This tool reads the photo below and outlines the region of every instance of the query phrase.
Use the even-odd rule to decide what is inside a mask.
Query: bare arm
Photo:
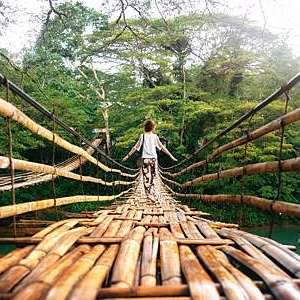
[[[177,159],[168,151],[166,147],[163,146],[158,137],[157,136],[157,141],[158,145],[161,149],[161,150],[167,154],[173,161],[177,161]]]
[[[122,160],[122,161],[126,161],[136,150],[140,148],[142,140],[141,136],[136,144],[130,151]]]

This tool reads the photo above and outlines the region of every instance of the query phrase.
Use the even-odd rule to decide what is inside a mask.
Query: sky
[[[221,7],[224,11],[236,15],[244,15],[251,19],[258,25],[263,26],[272,32],[282,34],[289,33],[288,43],[296,56],[300,56],[300,18],[298,15],[300,11],[300,0],[228,0],[228,7]],[[11,24],[4,32],[2,36],[0,34],[0,48],[5,48],[9,50],[10,54],[16,57],[20,55],[24,49],[29,48],[33,43],[40,28],[40,21],[33,15],[38,15],[40,11],[48,7],[48,1],[44,0],[2,0],[3,2],[11,5],[17,7],[17,12],[12,16],[16,20],[15,24]],[[83,0],[84,4],[97,9],[101,9],[101,0]]]

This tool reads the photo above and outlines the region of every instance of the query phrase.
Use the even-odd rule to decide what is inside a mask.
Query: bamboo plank
[[[123,288],[103,288],[99,290],[99,295],[104,298],[111,297],[152,297],[159,297],[182,296],[189,296],[189,289],[187,285],[179,285],[177,286],[163,286],[147,287]]]
[[[188,246],[181,245],[179,248],[180,250],[180,259],[182,267],[182,270],[189,286],[190,294],[191,292],[192,299],[199,300],[215,300],[220,299],[219,293],[213,281],[199,262],[197,258]]]
[[[299,261],[285,251],[273,245],[267,241],[257,236],[247,233],[245,233],[241,232],[240,234],[246,239],[257,247],[264,251],[266,253],[274,259],[278,264],[283,265],[284,265],[287,270],[292,273],[295,277],[300,278],[300,261]]]
[[[119,250],[119,245],[110,245],[99,259],[94,266],[77,286],[74,291],[70,296],[70,299],[75,299],[82,300],[89,299],[87,300],[96,299],[98,291],[106,277],[111,268]],[[127,235],[130,231],[132,227],[132,221],[124,221],[119,227],[118,224],[110,230],[107,230],[104,235],[106,237],[111,235],[116,234],[122,238]]]
[[[77,261],[82,255],[86,253],[90,250],[90,246],[82,245],[72,250],[70,253],[69,253],[59,260],[45,271],[41,273],[36,277],[35,281],[27,285],[23,289],[19,289],[14,295],[13,300],[35,300],[43,298],[48,292],[51,287],[59,277]]]
[[[141,276],[140,285],[143,286],[148,286],[146,287],[156,286],[156,264],[158,249],[159,237],[157,232],[158,232],[157,228],[150,228],[145,234],[143,245],[142,261],[141,268],[141,273],[140,278]]]
[[[122,242],[120,248],[118,255],[116,259],[115,264],[113,269],[111,283],[112,281],[112,286],[121,287],[128,287],[133,286],[135,274],[136,269],[142,240],[145,232],[145,228],[140,226],[133,229]]]
[[[19,290],[23,288],[26,285],[36,280],[39,276],[39,275],[47,270],[58,260],[65,255],[68,251],[81,236],[88,234],[91,230],[84,227],[80,227],[75,229],[70,230],[61,236],[59,240],[55,244],[53,248],[47,254],[35,267],[18,285],[16,289]],[[40,244],[36,247],[38,248]]]
[[[178,285],[182,283],[181,279],[180,262],[179,250],[175,239],[169,230],[165,228],[160,228],[159,232],[160,238],[160,251],[161,269],[162,285]]]
[[[235,249],[231,246],[227,246],[222,250],[227,254],[246,266],[257,274],[264,281],[275,296],[280,299],[295,299],[295,300],[300,298],[300,290],[297,286],[289,277],[285,276],[281,273],[280,273],[257,260],[253,258],[239,250]]]
[[[103,253],[106,248],[104,245],[96,245],[87,253],[82,256],[70,269],[65,272],[50,290],[48,294],[45,299],[47,300],[60,299],[66,299],[72,288],[78,280],[88,272],[92,267],[99,256]]]
[[[262,293],[251,279],[230,264],[226,256],[224,256],[224,253],[217,250],[217,249],[210,247],[209,250],[216,259],[222,264],[225,269],[229,271],[237,281],[246,293],[247,295],[249,300],[263,300],[264,298],[263,294]]]
[[[247,254],[257,259],[267,265],[271,268],[275,268],[274,269],[288,277],[290,277],[272,261],[265,255],[249,242],[245,239],[241,237],[240,237],[233,233],[229,233],[221,229],[220,234],[222,236],[234,240],[236,244],[238,244],[240,248],[244,250]]]
[[[27,246],[23,248],[18,248],[14,250],[0,259],[0,274],[2,273],[11,267],[15,265],[22,259],[26,256],[32,251],[34,247],[32,246]]]
[[[207,267],[214,275],[218,280],[222,286],[225,295],[230,299],[246,299],[248,298],[246,293],[231,273],[226,269],[224,267],[216,258],[210,250],[210,246],[198,246],[196,249],[198,255]]]
[[[114,218],[113,216],[106,216],[106,217],[95,229],[90,235],[90,237],[101,237],[107,229],[110,224]]]

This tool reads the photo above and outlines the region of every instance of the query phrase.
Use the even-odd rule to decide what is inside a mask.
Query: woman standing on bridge
[[[153,180],[155,176],[156,166],[157,157],[156,148],[166,153],[174,162],[178,160],[168,151],[166,147],[163,146],[159,139],[157,135],[152,132],[156,129],[156,124],[151,120],[146,120],[144,123],[144,134],[141,135],[138,141],[128,154],[124,157],[122,161],[126,161],[137,149],[138,152],[142,146],[142,166],[143,180],[146,194],[149,195],[151,194],[151,189],[153,186]]]

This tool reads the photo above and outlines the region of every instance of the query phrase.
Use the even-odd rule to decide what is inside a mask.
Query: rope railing
[[[137,169],[133,169],[123,165],[118,162],[102,151],[97,147],[94,146],[90,141],[86,139],[62,121],[60,120],[52,113],[31,97],[1,74],[0,75],[0,84],[6,85],[8,82],[9,89],[13,92],[19,96],[47,117],[53,121],[61,127],[66,131],[70,133],[78,139],[81,139],[84,143],[93,148],[104,157],[120,167],[130,171],[137,171]]]
[[[30,162],[22,160],[16,159],[12,159],[11,163],[13,164],[14,169],[31,171],[36,172],[41,172],[45,174],[50,174],[55,176],[59,176],[76,180],[86,182],[100,183],[100,184],[108,186],[119,185],[129,185],[134,183],[134,181],[129,182],[125,181],[119,181],[107,182],[100,179],[88,176],[79,175],[69,171],[66,171],[62,169],[43,164]],[[6,157],[0,156],[0,168],[6,169],[10,167],[10,160]]]
[[[37,184],[43,183],[52,180],[52,177],[56,178],[56,175],[46,175],[40,172],[24,171],[26,172],[19,173],[14,175],[15,188],[23,188]],[[80,163],[78,154],[64,161],[54,165],[55,168],[61,169],[65,171],[71,171],[78,168]],[[11,180],[10,176],[0,176],[0,191],[6,191],[12,189],[10,184]],[[92,143],[97,146],[102,142],[102,138],[96,138]],[[91,147],[86,148],[86,152],[92,155],[95,150]],[[82,163],[84,163],[88,160],[82,158]]]
[[[202,201],[213,202],[223,202],[240,203],[244,200],[244,204],[246,204],[254,206],[267,211],[271,211],[272,200],[267,199],[259,197],[247,195],[243,195],[243,200],[241,195],[223,194],[214,195],[196,194],[185,194],[176,192],[166,184],[163,186],[173,195],[179,197],[183,197],[194,198],[198,199]],[[294,203],[290,203],[282,201],[276,201],[273,206],[273,211],[277,213],[282,213],[286,215],[300,217],[300,205]]]
[[[38,124],[14,106],[6,101],[0,98],[0,114],[5,115],[3,116],[9,117],[21,124],[36,134],[51,141],[55,141],[55,144],[75,154],[79,155],[83,157],[94,164],[99,166],[103,170],[106,172],[113,172],[118,173],[122,176],[131,177],[133,178],[137,176],[137,174],[132,174],[124,173],[118,169],[114,169],[110,168],[98,161],[84,150],[82,148],[72,144],[59,136],[58,134],[54,134],[49,130]]]
[[[168,179],[165,177],[161,176],[164,180],[177,186],[181,188],[185,188],[197,184],[201,182],[216,180],[219,178],[232,177],[240,176],[244,174],[245,175],[253,175],[278,172],[280,168],[277,161],[270,162],[266,162],[253,164],[249,164],[243,167],[239,167],[231,169],[224,170],[216,173],[207,174],[187,182],[181,184],[176,181]],[[282,161],[281,164],[282,164],[281,168],[282,172],[300,171],[300,157],[296,158]]]
[[[178,164],[166,168],[160,167],[163,170],[168,170],[173,169],[182,165],[186,162],[205,149],[210,145],[234,129],[244,121],[246,120],[266,106],[288,91],[293,87],[299,82],[300,82],[300,73],[298,73],[284,85],[277,89],[274,93],[258,104],[236,121],[230,126],[228,127],[216,136],[210,140],[192,154],[178,163]]]
[[[14,216],[43,209],[54,207],[55,203],[54,204],[55,199],[47,199],[43,200],[35,201],[5,206],[0,207],[0,219]],[[100,196],[80,195],[58,198],[56,198],[56,206],[60,206],[65,205],[76,203],[85,202],[111,201],[121,197],[130,191],[131,191],[131,188],[116,195],[104,196]]]
[[[226,151],[233,149],[237,147],[245,144],[251,141],[253,141],[269,133],[280,129],[282,124],[287,125],[295,122],[300,120],[300,108],[295,110],[259,128],[252,132],[247,135],[235,140],[220,147],[204,160],[193,164],[185,168],[180,171],[175,173],[167,172],[163,172],[161,173],[171,177],[175,177],[183,174],[189,171],[206,164],[211,161],[218,156]]]

